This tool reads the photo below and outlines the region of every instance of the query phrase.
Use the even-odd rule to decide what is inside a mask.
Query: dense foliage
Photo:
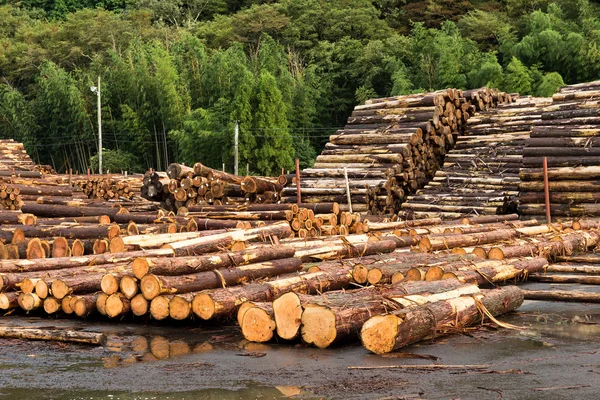
[[[290,0],[270,1],[248,0],[0,0],[0,136],[23,141],[37,162],[51,164],[58,170],[75,169],[81,171],[97,164],[97,96],[90,89],[101,75],[103,142],[111,168],[142,170],[152,167],[163,170],[170,161],[191,162],[200,161],[217,168],[233,169],[233,134],[236,121],[240,129],[240,171],[271,175],[293,167],[294,156],[307,166],[333,131],[342,125],[355,104],[369,98],[451,87],[472,88],[488,85],[512,92],[549,97],[561,84],[600,79],[600,13],[596,4],[587,0],[510,0],[498,1],[454,0]]]

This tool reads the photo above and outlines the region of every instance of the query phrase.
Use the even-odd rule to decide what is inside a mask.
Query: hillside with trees
[[[232,169],[234,121],[240,126],[240,172],[248,164],[252,173],[271,175],[292,167],[294,157],[300,157],[303,166],[309,165],[333,131],[342,126],[355,104],[369,98],[412,93],[451,87],[470,89],[485,85],[526,95],[549,96],[561,85],[600,79],[600,8],[596,2],[585,0],[506,0],[502,1],[450,0],[292,0],[270,1],[246,0],[23,0],[0,0],[0,137],[23,141],[34,160],[64,172],[69,168],[82,171],[97,164],[96,95],[90,89],[101,75],[103,132],[106,168],[141,172],[149,168],[164,169],[172,161],[191,163],[199,160],[211,167]]]

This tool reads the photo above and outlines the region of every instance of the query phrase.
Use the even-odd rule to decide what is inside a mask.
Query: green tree
[[[257,135],[257,149],[251,163],[259,173],[269,176],[279,174],[282,168],[289,169],[293,167],[292,153],[294,154],[291,137],[288,128],[288,122],[286,116],[286,108],[283,102],[282,96],[275,79],[268,71],[262,71],[259,78],[255,89],[253,121],[253,128]]]
[[[552,72],[544,75],[544,76],[539,86],[537,87],[535,95],[542,97],[550,97],[557,92],[558,88],[564,86],[564,82],[560,74],[556,72]]]
[[[502,89],[510,93],[519,93],[524,95],[531,94],[533,81],[526,66],[514,56],[510,63],[507,65],[502,84]]]

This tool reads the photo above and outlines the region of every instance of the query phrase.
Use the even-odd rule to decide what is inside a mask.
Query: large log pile
[[[524,169],[521,171],[520,200],[519,212],[524,216],[531,218],[544,216],[546,212],[544,186],[543,159],[547,156],[548,170],[550,210],[552,217],[565,218],[600,215],[598,180],[600,176],[600,152],[596,151],[596,146],[600,141],[600,102],[596,99],[600,92],[600,81],[562,87],[553,97],[553,104],[545,108],[541,120],[535,123],[532,129],[531,138],[527,140],[523,156]]]
[[[334,134],[312,168],[302,171],[300,189],[303,202],[339,202],[343,210],[348,210],[346,179],[347,174],[352,211],[376,214],[392,214],[398,212],[402,202],[430,179],[442,164],[445,155],[454,145],[458,136],[463,133],[467,121],[476,111],[494,107],[499,103],[509,102],[511,97],[496,90],[482,89],[466,91],[451,89],[436,92],[369,100],[363,105],[356,106],[345,127]],[[283,202],[296,202],[297,188],[291,179],[290,185],[283,190]]]
[[[485,291],[478,288],[491,282],[517,281],[542,271],[548,264],[547,259],[595,246],[600,239],[597,220],[549,226],[515,220],[515,215],[473,218],[446,222],[436,219],[408,221],[367,222],[370,233],[320,238],[292,238],[292,229],[287,219],[271,220],[270,224],[242,229],[217,228],[174,233],[161,233],[153,228],[167,218],[145,213],[114,213],[111,226],[54,227],[22,226],[23,233],[35,239],[47,235],[59,235],[63,238],[100,235],[110,236],[107,252],[75,257],[67,251],[62,257],[30,260],[0,260],[0,309],[17,309],[59,316],[65,314],[88,318],[103,316],[110,318],[150,317],[155,320],[213,319],[236,315],[245,338],[254,341],[266,341],[276,336],[288,340],[299,338],[320,347],[358,339],[362,328],[364,346],[375,352],[385,351],[366,344],[383,325],[367,320],[382,313],[387,321],[404,321],[415,334],[406,339],[397,339],[407,332],[398,322],[399,331],[385,343],[395,343],[392,348],[428,337],[415,332],[444,332],[450,329],[450,320],[459,328],[474,323],[485,315],[495,315],[512,310],[520,304],[520,292],[512,288]],[[177,226],[197,221],[189,217],[172,216]],[[432,328],[430,320],[417,321],[427,313],[435,315],[439,324]],[[129,229],[134,220],[149,233],[137,234]],[[323,213],[336,210],[313,206],[312,212]],[[464,313],[452,313],[459,305],[464,305]],[[37,220],[47,223],[54,218],[41,218]],[[10,233],[11,225],[1,231]],[[125,232],[122,224],[130,221]]]
[[[518,99],[513,103],[500,105],[496,108],[484,111],[469,119],[463,134],[457,138],[456,146],[446,155],[443,167],[428,184],[414,195],[408,196],[407,200],[402,206],[402,213],[413,217],[422,217],[439,216],[450,219],[473,214],[478,215],[487,215],[512,213],[517,212],[519,176],[522,160],[523,147],[529,136],[533,124],[541,120],[542,108],[550,104],[551,99],[526,97]]]

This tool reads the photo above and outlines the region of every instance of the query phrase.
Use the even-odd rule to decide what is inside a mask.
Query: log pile
[[[600,294],[588,289],[580,289],[586,285],[600,285],[600,256],[597,254],[581,254],[563,255],[556,257],[557,262],[549,264],[543,271],[529,276],[528,280],[536,282],[544,282],[554,285],[551,290],[526,290],[524,293],[526,299],[539,300],[569,302],[600,303]]]
[[[160,218],[147,226],[148,234],[125,234],[117,222],[103,229],[113,229],[106,253],[75,257],[66,253],[62,257],[31,260],[0,260],[0,309],[18,309],[52,315],[74,315],[84,318],[130,318],[186,320],[193,318],[208,320],[237,315],[243,335],[251,341],[268,341],[276,336],[287,340],[300,339],[320,347],[359,339],[360,331],[366,332],[362,339],[368,349],[377,352],[385,351],[366,344],[381,323],[368,322],[371,317],[382,314],[386,321],[418,321],[417,316],[433,313],[438,321],[435,330],[440,333],[450,330],[449,320],[458,328],[471,324],[488,313],[495,315],[512,310],[520,304],[519,292],[514,287],[487,291],[478,288],[489,283],[515,282],[543,271],[550,258],[595,246],[600,239],[596,230],[600,224],[594,220],[551,226],[517,221],[511,216],[480,217],[443,222],[439,219],[408,221],[368,222],[370,233],[320,238],[292,238],[292,230],[288,220],[274,220],[263,226],[240,229],[219,229],[174,233],[160,233],[152,230]],[[79,236],[84,232],[93,235],[92,227],[63,229],[58,224],[52,234]],[[47,228],[23,226],[22,231],[34,237],[50,234]],[[404,342],[393,336],[393,348],[427,337],[416,333]],[[421,328],[410,332],[433,332],[430,321],[423,321]],[[112,218],[143,218],[148,214],[117,214]],[[458,315],[448,312],[461,303],[466,311]],[[497,298],[505,298],[504,308],[498,307]],[[313,212],[331,211],[316,207]],[[510,247],[518,243],[520,252]],[[184,217],[171,217],[183,223]]]
[[[0,139],[0,176],[6,176],[7,172],[10,175],[18,175],[24,173],[23,177],[26,176],[28,172],[36,171],[36,166],[35,164],[27,153],[22,143],[16,142],[12,139]],[[35,175],[39,176],[39,172]]]
[[[526,97],[517,99],[514,103],[500,105],[496,108],[484,111],[469,119],[463,134],[457,138],[456,146],[446,155],[442,170],[437,171],[433,180],[415,194],[407,197],[407,201],[402,204],[402,214],[412,218],[438,216],[448,219],[458,218],[468,215],[488,215],[513,213],[517,211],[518,198],[519,172],[522,166],[523,146],[528,139],[533,124],[540,121],[543,107],[550,104],[551,99]]]
[[[533,218],[544,216],[546,211],[544,188],[543,159],[547,156],[548,170],[550,211],[552,216],[561,219],[585,216],[600,216],[598,181],[600,177],[600,152],[595,150],[600,142],[600,102],[596,99],[600,91],[600,81],[562,87],[553,97],[552,105],[544,109],[541,121],[536,122],[532,129],[531,138],[527,140],[523,156],[524,168],[521,172],[520,199],[519,211],[524,217]]]
[[[94,175],[86,178],[73,180],[74,185],[80,188],[87,197],[91,199],[97,199],[114,200],[125,199],[130,200],[137,196],[141,196],[142,176],[112,175]]]
[[[204,206],[262,204],[270,204],[279,202],[282,185],[277,178],[258,177],[250,176],[243,177],[216,170],[205,166],[197,162],[192,168],[179,164],[170,164],[166,173],[150,171],[144,176],[141,191],[142,196],[147,199],[160,202],[163,208],[174,211],[184,210]]]
[[[352,211],[375,214],[393,214],[399,211],[401,203],[434,176],[435,172],[442,164],[445,155],[454,145],[458,136],[463,133],[467,121],[476,111],[495,107],[499,103],[511,102],[510,96],[496,90],[482,89],[466,91],[451,89],[436,92],[369,100],[363,105],[356,106],[345,127],[334,134],[312,168],[301,171],[300,187],[302,202],[339,202],[343,210],[350,211],[347,199],[346,178],[347,174]],[[288,185],[283,191],[282,202],[296,202],[297,189],[291,176],[286,181]]]

